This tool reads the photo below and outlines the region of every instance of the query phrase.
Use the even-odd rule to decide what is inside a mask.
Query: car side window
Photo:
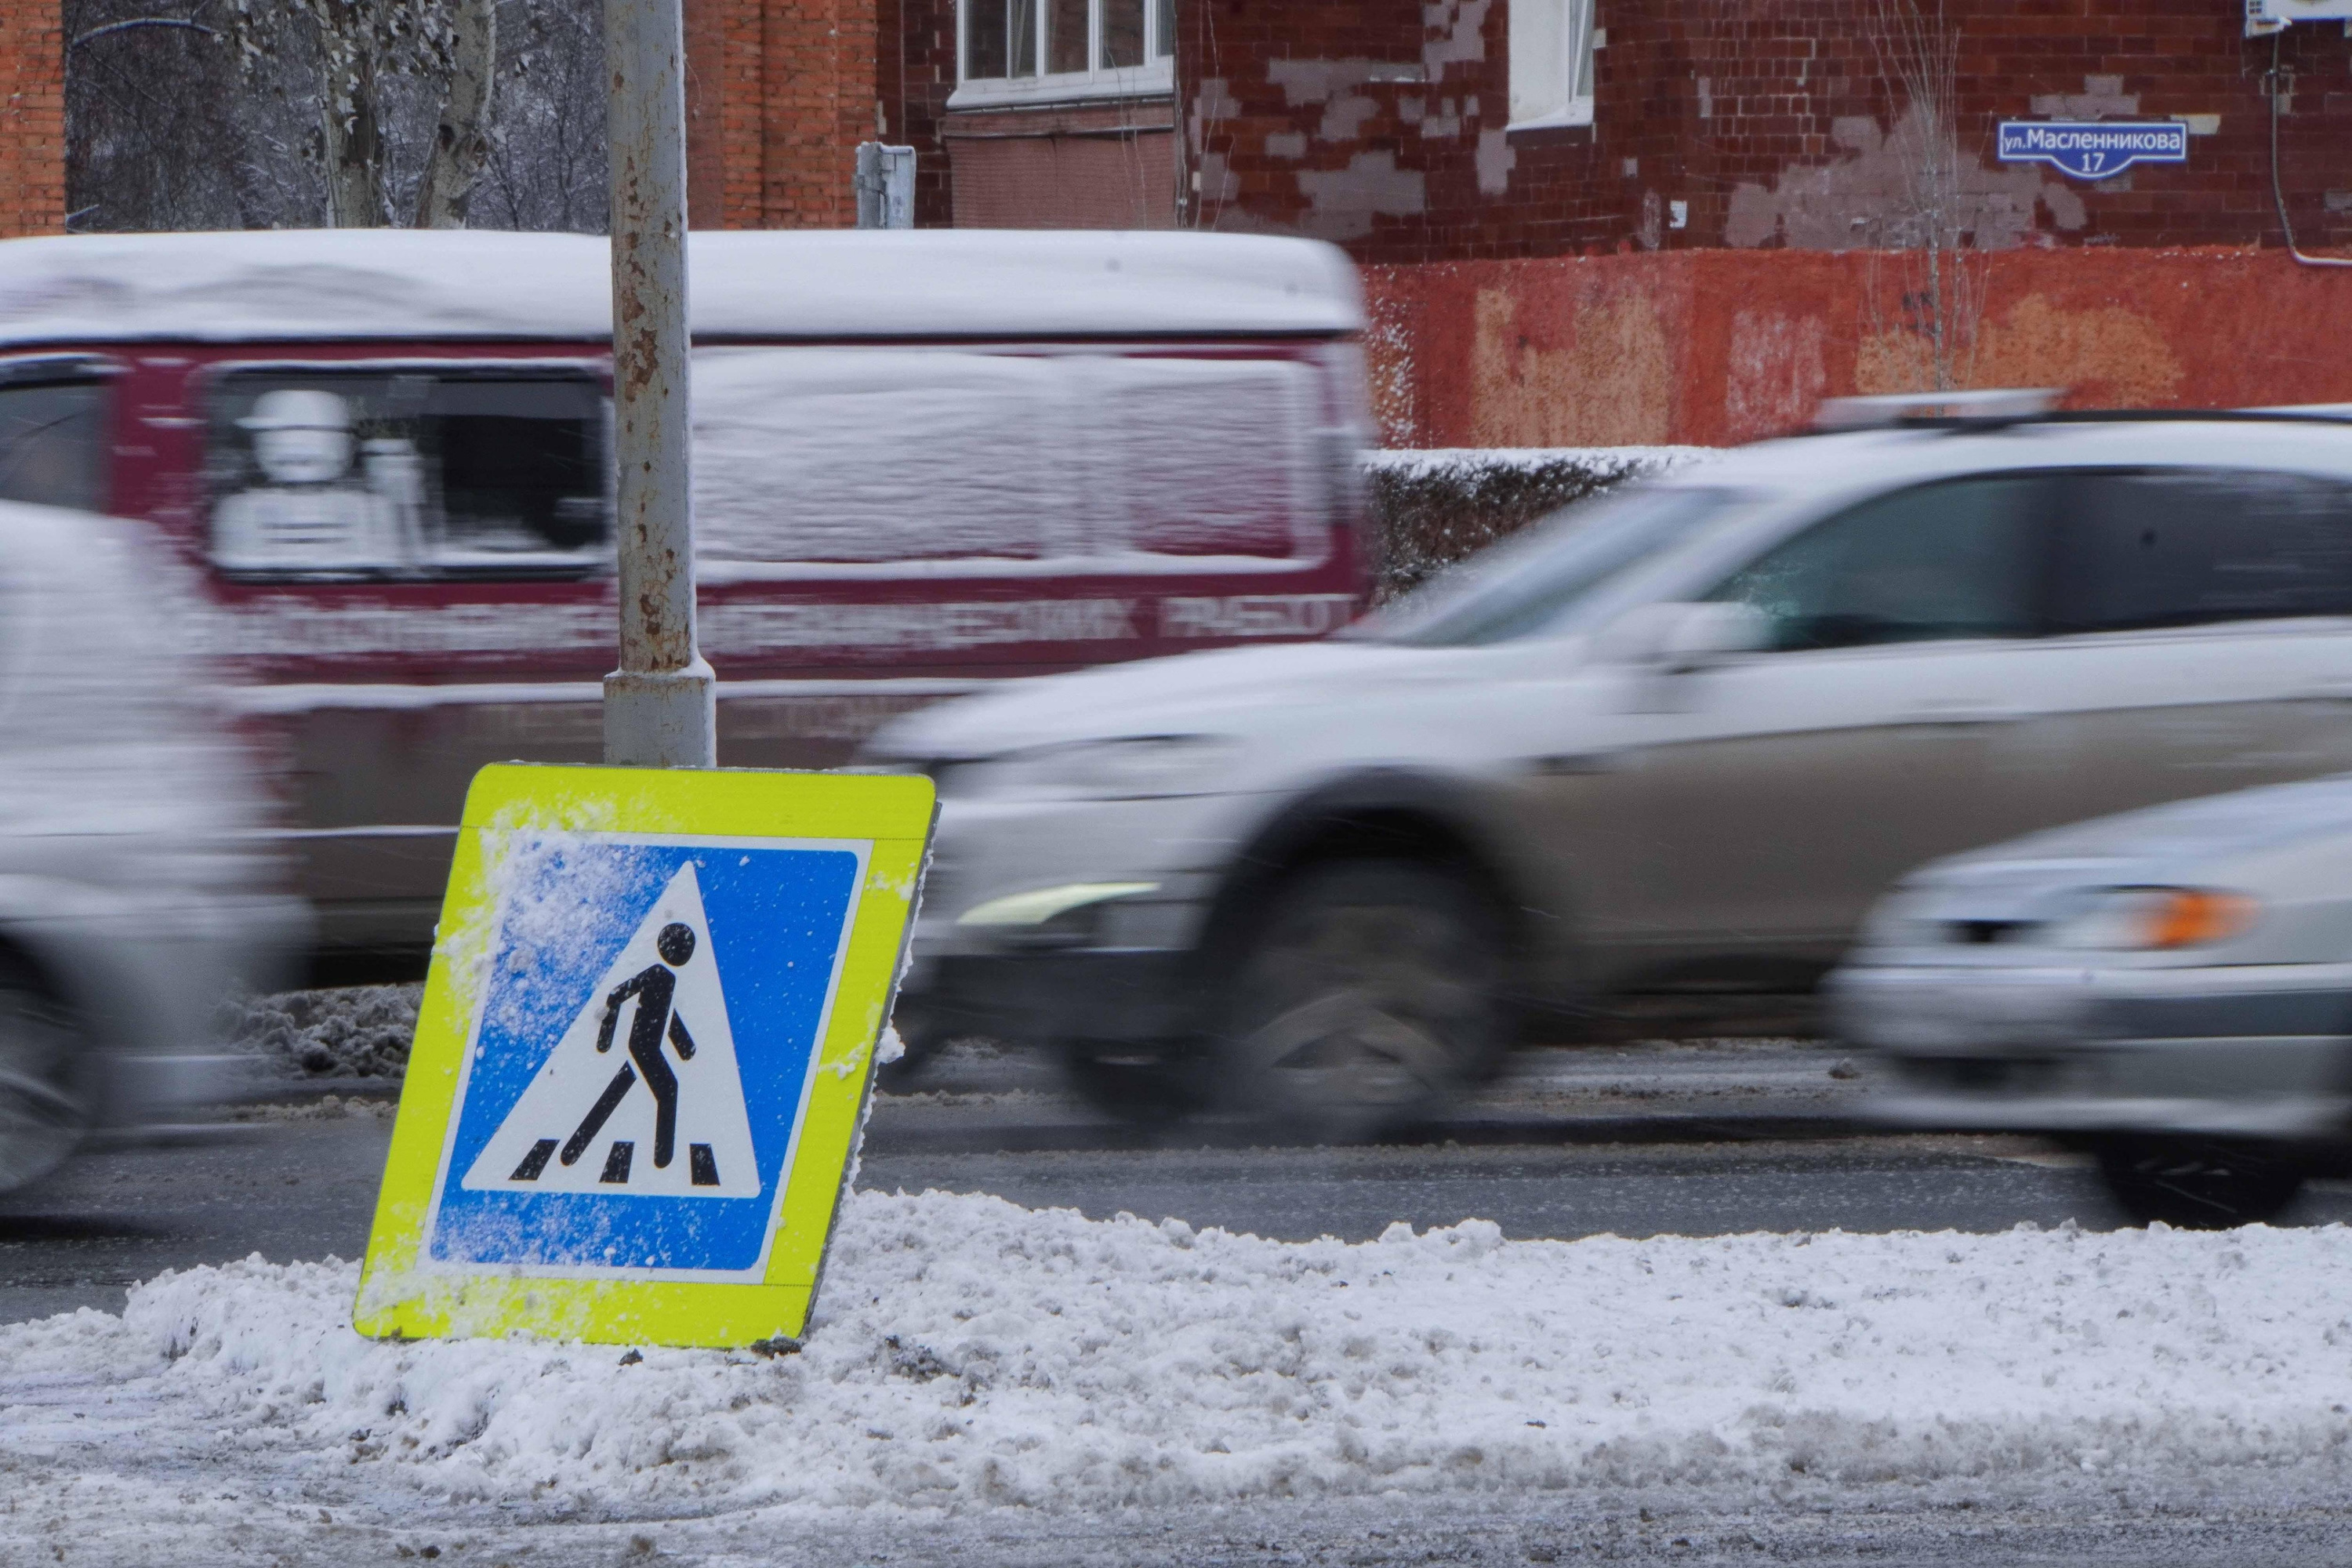
[[[2055,612],[2057,629],[2074,632],[2114,631],[2300,616],[2352,615],[2352,486],[2312,477],[2251,470],[2185,469],[2084,474],[2069,479],[2060,531]]]
[[[277,580],[473,576],[507,578],[578,575],[610,559],[611,527],[604,464],[604,403],[601,385],[586,370],[275,368],[222,374],[208,395],[212,555],[216,567],[234,577]]]
[[[1747,603],[1763,613],[1771,627],[1770,647],[1781,650],[1821,649],[1907,641],[2032,636],[2038,628],[2037,608],[2048,482],[2042,476],[2010,474],[1938,481],[1874,498],[1813,525],[1777,546],[1727,580],[1709,598]]]
[[[106,426],[107,385],[101,381],[81,380],[0,384],[0,499],[101,512],[108,508],[110,447]]]

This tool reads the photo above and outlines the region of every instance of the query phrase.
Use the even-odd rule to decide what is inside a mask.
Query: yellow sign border
[[[927,856],[936,804],[932,781],[919,776],[496,763],[477,773],[467,795],[353,1316],[357,1331],[378,1339],[518,1333],[599,1342],[726,1347],[803,1332],[868,1089],[873,1049],[889,1013]],[[830,838],[870,841],[868,864],[783,1194],[764,1279],[757,1284],[554,1278],[492,1268],[459,1268],[423,1261],[422,1248],[467,1047],[496,936],[496,862],[508,833],[553,831],[672,837]]]

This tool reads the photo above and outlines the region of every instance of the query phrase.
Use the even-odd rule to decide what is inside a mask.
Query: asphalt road
[[[2022,1222],[2106,1227],[2119,1222],[2084,1163],[2021,1140],[1824,1134],[1853,1107],[1854,1085],[1832,1053],[1787,1043],[1662,1046],[1535,1054],[1430,1142],[1358,1149],[1254,1148],[1216,1126],[1141,1135],[1063,1097],[1051,1072],[1029,1059],[974,1053],[940,1064],[905,1093],[878,1096],[857,1181],[866,1188],[993,1193],[1028,1206],[1072,1206],[1097,1217],[1126,1211],[1287,1239],[1372,1237],[1397,1219],[1423,1226],[1487,1217],[1515,1238],[1790,1230],[2000,1229]],[[0,1322],[87,1307],[119,1310],[126,1286],[163,1270],[258,1255],[277,1262],[362,1252],[392,1121],[382,1098],[235,1111],[247,1120],[89,1152],[40,1188],[0,1199]],[[2352,1184],[2323,1184],[2307,1194],[2290,1223],[2352,1219]]]

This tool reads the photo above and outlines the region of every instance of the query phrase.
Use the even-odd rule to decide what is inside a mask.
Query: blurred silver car
[[[216,1093],[218,1059],[205,1055],[219,1002],[235,984],[274,980],[306,924],[301,905],[272,890],[273,866],[255,851],[266,805],[249,763],[207,703],[203,671],[190,660],[201,610],[133,524],[76,511],[0,501],[0,1192],[26,1184],[58,1164],[93,1127],[152,1119]]]
[[[2336,776],[2124,814],[1940,860],[1909,875],[1870,917],[1858,947],[1829,984],[1835,1029],[1880,1054],[1888,1080],[1874,1108],[1884,1121],[1917,1127],[2049,1133],[2095,1151],[2114,1195],[2136,1217],[2202,1226],[2268,1218],[2286,1205],[2305,1176],[2352,1165],[2352,776]]]
[[[1098,1100],[1146,1114],[1220,1099],[1296,1132],[1345,1138],[1423,1117],[1495,1061],[1529,1012],[1657,988],[1751,991],[1810,985],[1842,955],[1866,909],[1903,871],[1931,858],[2104,813],[2352,768],[2352,422],[2247,416],[2049,416],[1958,420],[1769,442],[1726,454],[1541,524],[1332,641],[1160,660],[1035,681],[910,717],[876,737],[871,760],[927,770],[940,782],[942,816],[901,1017],[909,1038],[961,1028],[1053,1044]]]

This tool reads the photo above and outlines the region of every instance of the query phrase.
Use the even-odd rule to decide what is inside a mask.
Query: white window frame
[[[970,16],[973,5],[1003,5],[1004,0],[957,0],[956,56],[959,85],[947,101],[950,109],[1051,103],[1085,100],[1167,95],[1173,92],[1173,38],[1160,39],[1160,7],[1156,0],[1144,0],[1145,64],[1139,67],[1055,73],[1018,78],[967,78],[963,71],[969,57]],[[1103,0],[1087,0],[1088,30],[1087,57],[1090,63],[1101,58]],[[1042,66],[1046,58],[1046,15],[1049,0],[1035,0],[1035,58]]]
[[[1597,51],[1605,36],[1596,25],[1597,0],[1508,0],[1509,132],[1592,125]]]

